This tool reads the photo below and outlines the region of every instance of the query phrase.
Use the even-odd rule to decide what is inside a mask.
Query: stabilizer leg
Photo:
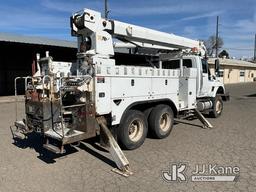
[[[97,121],[100,126],[101,130],[101,134],[104,134],[104,138],[106,146],[106,147],[109,151],[112,157],[118,168],[119,169],[112,169],[112,171],[127,177],[133,174],[133,173],[130,169],[129,163],[127,159],[117,143],[110,131],[107,127],[105,118],[104,117],[100,117],[96,119],[98,120]]]
[[[212,124],[204,117],[198,109],[194,109],[195,114],[197,117],[202,123],[205,128],[213,128]]]

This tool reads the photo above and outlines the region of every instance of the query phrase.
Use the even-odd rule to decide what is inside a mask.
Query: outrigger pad
[[[60,148],[54,145],[50,144],[44,144],[43,147],[44,148],[56,154],[64,154],[66,152],[64,148],[62,147]]]
[[[15,121],[14,125],[18,128],[16,129],[26,130],[26,126],[24,122],[22,121]]]
[[[133,175],[133,172],[128,169],[126,170],[121,170],[117,168],[115,168],[111,170],[116,173],[125,177],[129,177],[129,176]]]
[[[18,139],[22,139],[20,140],[26,139],[27,136],[25,135],[28,133],[26,124],[22,121],[15,121],[13,126],[10,126],[10,129],[12,133],[14,139],[16,138]]]

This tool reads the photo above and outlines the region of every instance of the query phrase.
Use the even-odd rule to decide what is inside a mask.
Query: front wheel
[[[214,118],[218,118],[221,114],[223,110],[223,102],[221,96],[219,96],[217,95],[214,100],[213,103],[213,109],[214,110],[210,111],[209,115]]]
[[[141,146],[144,142],[147,135],[148,129],[148,127],[145,115],[141,112],[136,110],[129,110],[120,124],[118,128],[118,139],[122,146],[126,149],[131,149],[129,150],[135,149]]]

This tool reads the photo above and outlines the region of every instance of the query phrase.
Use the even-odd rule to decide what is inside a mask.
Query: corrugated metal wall
[[[4,42],[0,42],[0,96],[10,95],[14,95],[14,81],[15,77],[20,76],[27,76],[31,75],[31,69],[32,63],[36,53],[40,53],[43,56],[45,56],[45,51],[50,51],[50,55],[57,61],[74,61],[76,58],[76,49],[72,48],[68,48],[60,47],[36,45],[26,44],[20,43]],[[22,93],[23,87],[21,83],[18,89],[20,93]]]

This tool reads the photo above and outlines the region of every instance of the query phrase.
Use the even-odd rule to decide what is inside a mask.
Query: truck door
[[[200,96],[206,96],[208,93],[210,89],[209,84],[209,73],[210,73],[208,68],[208,64],[206,59],[201,59],[200,63],[198,64],[202,65],[200,67],[200,74],[201,78],[199,79],[201,79],[200,84]]]

